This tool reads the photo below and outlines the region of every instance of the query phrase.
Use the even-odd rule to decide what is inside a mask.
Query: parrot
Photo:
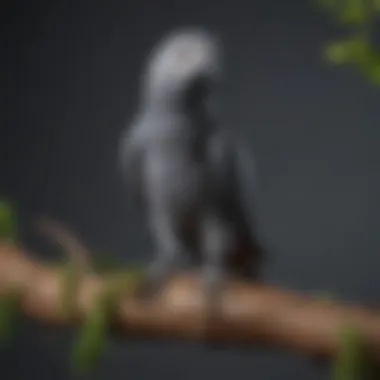
[[[147,218],[147,224],[155,246],[154,256],[148,266],[141,295],[152,296],[176,273],[180,260],[187,256],[199,265],[202,288],[210,305],[217,305],[226,279],[234,277],[256,280],[260,272],[264,250],[261,244],[256,223],[257,179],[256,163],[250,149],[219,122],[215,106],[216,90],[221,81],[222,73],[222,47],[220,39],[207,29],[199,27],[182,27],[167,33],[152,48],[142,71],[138,104],[129,124],[122,132],[120,139],[120,160],[123,176],[135,202]],[[244,181],[250,184],[244,187]]]

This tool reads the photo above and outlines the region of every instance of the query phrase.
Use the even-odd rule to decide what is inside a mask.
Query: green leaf
[[[92,264],[96,272],[108,272],[119,268],[125,264],[117,257],[116,256],[109,253],[97,253],[92,256]]]
[[[380,85],[380,75],[379,70],[380,60],[373,51],[373,47],[371,44],[370,39],[373,32],[375,18],[380,12],[380,0],[317,0],[320,6],[329,12],[334,20],[341,26],[347,26],[351,27],[350,37],[340,41],[334,41],[327,45],[323,55],[331,63],[335,65],[349,65],[354,69],[362,76],[374,84]]]
[[[0,239],[6,239],[4,240],[14,241],[16,238],[16,218],[15,213],[12,206],[10,202],[3,200],[0,203]]]
[[[364,77],[374,84],[380,85],[380,55],[374,51],[369,42],[365,38],[354,36],[338,42],[338,41],[331,43],[327,48],[325,53],[330,62],[336,65],[341,64],[349,65],[356,70]]]
[[[16,323],[15,323],[19,316],[19,311],[20,291],[15,287],[13,287],[8,290],[8,292],[0,297],[0,341],[3,345],[8,344],[13,337]]]
[[[336,65],[337,65],[349,62],[350,52],[348,48],[347,50],[347,44],[344,42],[334,42],[329,44],[328,44],[325,50],[325,57],[332,63]]]
[[[106,343],[107,335],[115,308],[119,299],[125,292],[130,290],[132,285],[135,283],[135,278],[130,273],[115,274],[107,279],[107,284],[103,290],[98,296],[91,311],[88,315],[74,348],[72,362],[75,370],[79,372],[86,372],[92,369],[98,360],[104,349]]]
[[[108,310],[101,304],[97,304],[89,314],[85,322],[74,347],[72,358],[72,362],[74,370],[81,373],[86,372],[93,368],[103,351],[106,341],[109,324]]]
[[[360,380],[371,379],[371,364],[368,358],[364,340],[363,340],[359,330],[353,327],[345,326],[339,330],[339,351],[333,363],[331,378],[334,380]]]
[[[91,258],[92,266],[95,271],[96,272],[101,274],[108,273],[124,271],[123,272],[129,271],[136,272],[141,272],[142,270],[141,264],[134,262],[126,262],[118,257],[110,253],[103,252],[101,253],[95,253]]]
[[[118,270],[112,271],[105,275],[106,281],[111,281],[125,291],[129,291],[133,290],[136,285],[140,282],[144,275],[145,271],[143,268],[139,268],[121,268]]]
[[[362,71],[365,77],[371,82],[376,85],[380,85],[380,58],[377,54],[376,56],[374,53],[368,61],[366,66],[362,67]]]
[[[82,274],[81,268],[78,267],[77,263],[70,261],[61,268],[61,294],[59,298],[62,315],[69,317],[76,313],[76,309],[77,291]]]
[[[372,83],[377,84],[375,85],[380,85],[380,63],[375,63],[369,68],[368,73],[368,77]]]
[[[351,44],[351,53],[352,63],[358,67],[367,67],[369,62],[371,61],[371,57],[372,55],[371,51],[371,47],[368,41],[365,39],[361,37],[357,37],[352,39]]]
[[[325,52],[325,56],[334,64],[353,64],[359,66],[367,63],[370,56],[370,47],[368,41],[360,37],[354,36],[355,37],[346,38],[345,40],[337,41],[330,43],[327,47]]]
[[[346,0],[343,2],[343,6],[338,16],[339,21],[343,24],[364,24],[368,21],[370,14],[368,5],[368,1],[364,0]]]
[[[342,0],[317,0],[316,2],[318,6],[326,11],[333,13],[336,13],[341,7]]]

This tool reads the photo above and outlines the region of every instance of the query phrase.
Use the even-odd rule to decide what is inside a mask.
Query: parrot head
[[[221,70],[220,59],[221,54],[219,44],[215,36],[205,30],[198,28],[187,28],[185,29],[177,30],[164,37],[152,50],[149,58],[145,75],[145,91],[157,101],[190,103],[200,101],[211,92],[219,76]]]

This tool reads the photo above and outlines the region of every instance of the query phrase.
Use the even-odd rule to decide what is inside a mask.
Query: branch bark
[[[343,324],[353,326],[361,331],[371,353],[376,360],[380,360],[380,313],[372,309],[330,301],[326,301],[264,285],[233,281],[228,286],[223,301],[223,314],[221,320],[216,322],[212,332],[214,339],[227,342],[268,344],[297,351],[304,354],[334,356],[338,348],[338,331]],[[147,303],[140,302],[130,295],[122,298],[118,305],[114,323],[119,332],[125,332],[128,336],[174,338],[189,340],[199,340],[204,338],[205,328],[204,310],[198,278],[194,275],[189,274],[179,276],[172,280],[155,300]],[[90,310],[95,298],[103,288],[105,282],[102,277],[92,274],[85,274],[79,285],[77,299],[79,315],[75,319],[62,315],[59,308],[60,278],[58,271],[32,258],[31,254],[16,245],[1,243],[0,248],[0,295],[7,291],[9,286],[16,284],[22,286],[21,309],[27,316],[43,323],[56,324],[79,324]]]

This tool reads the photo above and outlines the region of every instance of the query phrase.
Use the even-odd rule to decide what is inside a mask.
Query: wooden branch
[[[226,342],[264,343],[313,355],[335,355],[338,347],[338,332],[342,325],[354,326],[360,330],[368,344],[371,354],[380,361],[380,312],[352,305],[345,305],[332,301],[325,301],[268,286],[234,282],[230,282],[223,301],[223,317],[215,326],[213,330],[214,338]],[[120,300],[115,317],[115,327],[129,335],[194,340],[203,339],[205,331],[204,310],[199,284],[196,276],[184,275],[174,279],[155,300],[147,303],[137,301],[133,296],[126,296]],[[44,323],[59,324],[80,323],[90,310],[95,298],[103,288],[104,280],[99,276],[92,274],[86,274],[80,284],[77,296],[79,311],[78,321],[63,316],[59,307],[60,278],[57,270],[41,263],[36,260],[22,248],[9,244],[1,243],[0,248],[0,295],[7,291],[8,287],[13,284],[21,285],[23,292],[21,299],[22,311],[28,316]]]
[[[66,253],[70,260],[78,266],[82,273],[88,272],[91,268],[90,260],[91,256],[90,253],[81,241],[70,231],[58,222],[46,217],[41,217],[36,220],[35,226],[39,232],[57,243],[63,248],[64,248]]]

